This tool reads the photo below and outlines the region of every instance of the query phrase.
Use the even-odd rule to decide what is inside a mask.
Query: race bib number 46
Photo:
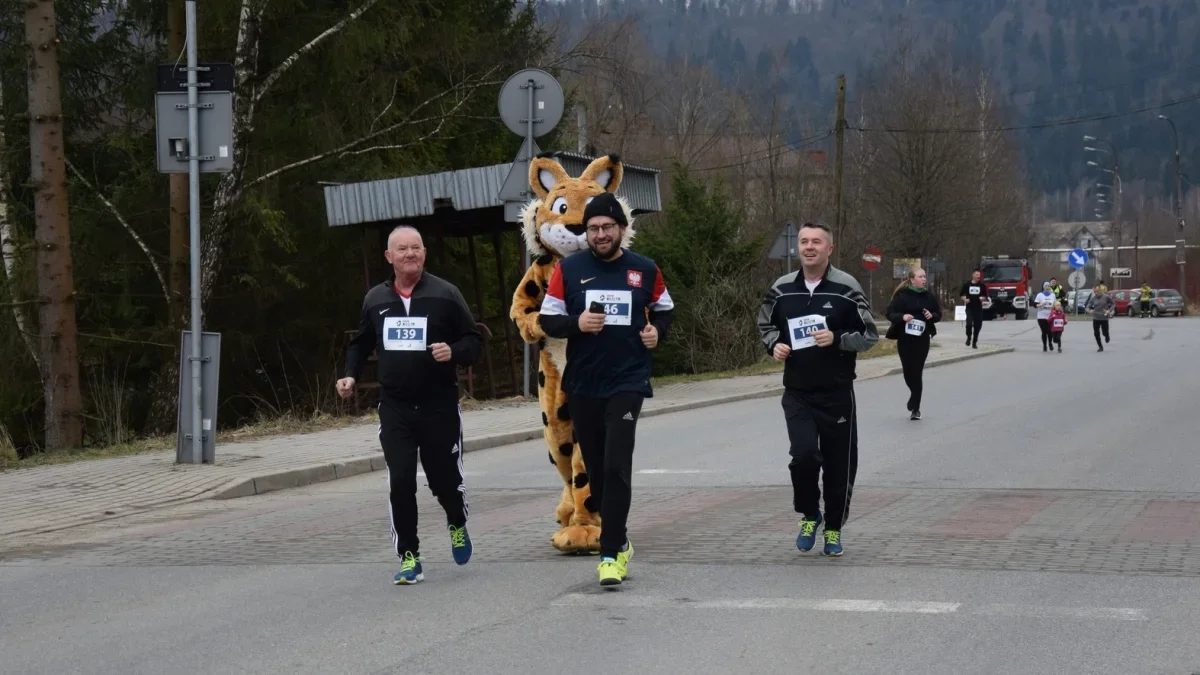
[[[631,325],[632,307],[632,292],[627,290],[619,291],[588,290],[585,294],[585,306],[590,307],[593,302],[601,304],[605,315],[605,325],[622,325],[627,326]]]
[[[814,334],[828,329],[825,317],[820,315],[808,315],[787,320],[793,350],[808,348],[816,345]]]
[[[386,351],[422,351],[426,349],[427,317],[385,317],[383,328],[383,346]]]

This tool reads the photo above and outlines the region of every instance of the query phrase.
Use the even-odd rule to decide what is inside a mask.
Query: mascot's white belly
[[[565,339],[546,337],[545,350],[550,361],[554,366],[560,375],[564,373],[567,360],[566,356],[567,340]]]

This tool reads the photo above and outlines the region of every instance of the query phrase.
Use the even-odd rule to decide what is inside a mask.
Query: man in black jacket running
[[[625,579],[633,548],[627,538],[627,520],[631,502],[631,476],[636,424],[645,398],[651,397],[651,352],[667,334],[674,306],[655,261],[621,247],[628,224],[628,215],[614,194],[605,192],[593,198],[584,213],[588,250],[563,258],[553,271],[538,319],[546,335],[567,340],[562,387],[569,395],[568,410],[588,473],[579,475],[592,488],[585,507],[601,516],[599,579],[600,585],[618,585]]]
[[[462,454],[463,435],[456,366],[471,366],[483,348],[483,338],[460,291],[452,284],[424,271],[425,249],[418,230],[402,225],[391,232],[385,254],[395,274],[366,293],[358,330],[347,348],[345,377],[337,381],[337,392],[344,398],[351,397],[365,361],[378,346],[378,360],[380,439],[388,472],[392,540],[402,568],[393,579],[399,586],[423,581],[417,533],[417,467],[418,455],[430,488],[446,513],[453,557],[460,566],[468,561],[473,547],[466,530],[467,512]]]
[[[972,274],[971,281],[963,284],[960,294],[966,308],[966,344],[977,349],[978,338],[983,322],[983,300],[987,295],[986,287],[983,283],[981,271],[977,269]]]
[[[879,338],[869,305],[859,283],[850,275],[832,267],[829,262],[833,247],[830,228],[823,223],[806,223],[800,227],[798,240],[802,270],[780,277],[766,293],[757,318],[763,345],[776,360],[785,361],[783,405],[791,449],[790,473],[794,491],[794,510],[803,515],[796,547],[807,552],[815,545],[815,530],[822,520],[818,479],[822,471],[825,503],[824,555],[842,555],[841,529],[847,517],[857,465],[857,419],[853,388],[857,354],[873,347]]]

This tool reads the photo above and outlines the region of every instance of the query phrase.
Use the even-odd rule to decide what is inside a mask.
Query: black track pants
[[[973,344],[977,344],[983,323],[983,311],[982,307],[974,308],[968,305],[966,311],[966,336],[969,342]]]
[[[398,402],[389,402],[385,396],[379,405],[380,437],[388,472],[392,537],[397,555],[403,559],[405,551],[419,556],[419,540],[417,534],[418,513],[416,495],[418,457],[425,472],[428,486],[445,511],[448,525],[463,526],[467,522],[467,510],[462,453],[462,413],[457,407],[433,408]]]
[[[909,410],[920,410],[923,387],[923,371],[930,348],[930,338],[926,336],[916,337],[901,336],[897,345],[898,354],[902,365],[904,380],[910,391]]]
[[[857,468],[857,422],[853,388],[848,387],[831,392],[805,392],[789,389],[783,394],[782,402],[790,444],[791,460],[789,464],[794,495],[794,510],[812,519],[819,512],[821,493],[818,478],[824,488],[825,526],[827,530],[840,530],[848,516],[852,490]]]
[[[1103,332],[1103,338],[1106,343],[1109,339],[1109,320],[1106,319],[1102,320],[1093,320],[1093,330],[1095,339],[1098,346],[1103,350],[1103,344],[1101,340],[1101,335]]]
[[[642,395],[634,393],[621,393],[608,398],[596,398],[572,394],[568,402],[570,415],[586,468],[585,483],[575,482],[578,488],[591,484],[591,494],[584,504],[591,512],[599,512],[601,520],[600,548],[602,556],[614,557],[627,541],[627,523],[631,502],[632,457],[635,445],[636,425],[644,400]]]
[[[1043,319],[1039,318],[1037,321],[1041,332],[1041,339],[1044,350],[1049,348],[1051,346],[1050,325],[1049,319]]]

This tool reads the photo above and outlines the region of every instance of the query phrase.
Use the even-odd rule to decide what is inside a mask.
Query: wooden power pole
[[[844,134],[846,125],[845,118],[845,98],[846,80],[844,75],[839,75],[837,81],[837,98],[836,113],[837,117],[835,129],[836,137],[835,164],[835,209],[834,240],[837,246],[836,251],[840,252],[841,248],[844,220],[843,199]],[[840,254],[835,254],[838,264],[840,264]]]
[[[59,59],[54,0],[31,0],[25,3],[24,28],[28,59],[28,98],[30,133],[30,183],[34,190],[34,204],[38,309],[38,335],[43,366],[42,370],[46,449],[51,450],[81,447],[83,438],[83,423],[79,376],[79,360],[70,235]]]

